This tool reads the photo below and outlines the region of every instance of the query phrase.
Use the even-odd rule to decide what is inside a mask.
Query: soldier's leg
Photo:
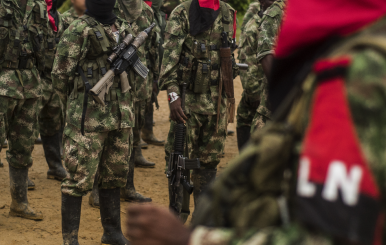
[[[66,177],[67,173],[63,167],[61,157],[61,153],[62,137],[63,133],[62,129],[64,124],[62,115],[61,104],[59,96],[55,93],[51,92],[52,93],[45,93],[42,99],[42,108],[39,115],[39,128],[41,139],[42,139],[45,156],[49,169],[47,172],[47,179],[55,179],[61,181]]]
[[[137,192],[136,192],[134,184],[134,173],[135,163],[134,161],[136,152],[133,148],[133,135],[132,133],[130,140],[130,150],[131,152],[129,160],[129,168],[128,172],[125,186],[121,189],[120,196],[122,200],[130,202],[150,202],[153,200],[150,198],[146,197],[141,194]]]
[[[146,143],[155,145],[159,145],[161,146],[165,144],[165,141],[163,140],[158,140],[155,136],[153,130],[153,120],[154,108],[153,104],[151,100],[148,100],[147,105],[146,105],[144,125],[142,129],[142,138]]]
[[[239,104],[237,110],[237,129],[236,127],[237,133],[237,139],[239,152],[245,144],[246,144],[250,137],[251,127],[253,118],[256,113],[256,108],[251,108],[247,102],[246,99],[245,93],[243,93]]]
[[[109,132],[109,136],[106,140],[99,169],[100,177],[98,182],[99,184],[100,208],[101,220],[104,231],[102,238],[102,244],[110,244],[123,245],[128,244],[128,240],[124,237],[121,229],[120,210],[120,188],[124,187],[126,183],[126,178],[128,171],[128,163],[130,155],[131,142],[131,128],[126,128],[128,129],[117,130]]]
[[[142,150],[140,144],[139,146],[140,140],[140,133],[144,123],[145,110],[147,101],[145,99],[144,101],[140,101],[135,103],[136,117],[136,124],[134,128],[133,127],[134,143],[134,152],[135,150],[134,159],[135,167],[150,168],[151,168],[155,167],[155,163],[147,161],[142,154]]]
[[[82,136],[80,130],[69,125],[67,125],[64,131],[65,155],[65,167],[68,173],[67,177],[63,180],[61,185],[62,197],[62,228],[63,244],[78,244],[78,233],[80,220],[82,197],[86,195],[92,189],[95,177],[102,154],[105,141],[108,135],[108,132],[98,133],[88,133],[84,136]]]
[[[197,205],[200,195],[216,177],[217,167],[220,161],[219,157],[224,149],[227,130],[226,129],[227,126],[226,117],[219,117],[218,131],[216,132],[217,115],[208,116],[206,115],[196,115],[196,127],[200,126],[200,127],[193,137],[198,137],[195,141],[197,146],[192,149],[195,149],[190,158],[200,158],[200,162],[201,168],[198,170],[193,170],[193,174],[192,178],[194,186],[194,190],[193,193],[195,206]],[[192,217],[194,220],[195,211]]]
[[[28,182],[28,168],[32,166],[32,159],[31,155],[34,147],[34,130],[36,127],[37,122],[38,98],[22,100],[18,100],[9,98],[1,97],[0,101],[2,109],[7,110],[5,114],[5,122],[8,140],[9,148],[7,152],[7,160],[9,164],[10,185],[12,201],[10,208],[10,215],[36,220],[43,220],[43,215],[39,212],[34,211],[29,205],[27,196]]]

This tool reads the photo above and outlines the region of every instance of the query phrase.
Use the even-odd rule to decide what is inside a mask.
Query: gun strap
[[[81,122],[81,132],[84,137],[84,126],[85,118],[87,110],[88,102],[88,98],[89,90],[92,88],[87,79],[81,67],[79,65],[78,67],[78,72],[81,76],[84,83],[84,88],[85,94],[84,92],[83,108]]]

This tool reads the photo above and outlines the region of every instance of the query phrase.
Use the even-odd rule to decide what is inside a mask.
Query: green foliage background
[[[244,14],[248,8],[249,4],[254,0],[228,0],[227,2],[236,10],[237,10],[239,14]]]

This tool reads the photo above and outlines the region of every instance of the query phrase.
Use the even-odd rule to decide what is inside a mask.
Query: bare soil
[[[44,216],[44,221],[35,221],[9,216],[9,209],[11,201],[9,186],[9,181],[8,164],[5,158],[6,149],[3,149],[0,155],[1,160],[4,164],[4,168],[0,168],[0,245],[45,245],[62,244],[61,227],[61,199],[60,182],[53,180],[47,180],[46,175],[48,168],[41,145],[35,145],[33,156],[34,163],[29,171],[29,175],[36,185],[36,189],[28,192],[28,198],[30,203],[33,208],[42,212]],[[144,156],[157,164],[154,169],[147,169],[135,168],[135,184],[137,191],[153,199],[154,204],[166,207],[168,206],[168,198],[167,179],[164,173],[165,168],[164,151],[164,147],[149,145],[149,148],[143,151]],[[82,245],[99,245],[103,230],[100,219],[99,209],[92,208],[88,203],[88,196],[83,197],[81,221],[79,235],[79,243]],[[169,111],[166,96],[166,92],[162,91],[159,96],[160,109],[155,111],[154,119],[156,123],[154,129],[155,135],[160,139],[166,139],[169,128]],[[226,140],[225,155],[218,168],[219,172],[238,154],[236,133],[234,136],[228,136]],[[241,97],[242,89],[239,77],[235,81],[235,90],[236,102],[238,103]],[[125,209],[132,204],[125,202],[121,202],[121,210],[122,224],[126,218]],[[233,124],[229,124],[228,129],[235,131],[237,125]],[[191,200],[191,211],[193,211],[193,200]]]

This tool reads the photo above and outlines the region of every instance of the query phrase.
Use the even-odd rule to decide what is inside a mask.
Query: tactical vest
[[[45,65],[44,74],[49,77],[51,77],[51,74],[52,70],[58,43],[59,43],[60,39],[64,32],[64,26],[61,17],[59,17],[58,30],[56,33],[52,30],[53,29],[49,30],[50,34],[48,35],[47,42],[45,45]]]
[[[81,67],[91,86],[94,86],[107,72],[110,68],[110,65],[107,60],[108,56],[112,53],[112,50],[116,44],[112,41],[110,41],[101,25],[97,23],[95,19],[87,15],[83,15],[80,19],[85,21],[90,28],[88,35],[90,42],[90,48],[87,53],[85,59],[79,61],[78,66]],[[70,95],[70,99],[74,99],[78,98],[78,92],[84,93],[84,82],[80,74],[76,70],[74,81],[74,87]],[[119,76],[114,76],[114,82],[109,91],[106,95],[105,100],[106,102],[118,100],[116,90],[120,88],[120,80]],[[134,75],[132,71],[128,72],[130,85],[133,87]],[[134,37],[134,34],[130,28],[126,28],[125,33],[131,33]]]
[[[235,11],[224,2],[220,1],[220,8],[221,10],[220,15],[222,26],[222,30],[217,30],[213,29],[212,33],[208,36],[205,34],[208,32],[201,33],[195,36],[188,35],[185,41],[180,58],[179,68],[177,72],[179,80],[188,84],[188,89],[198,94],[210,92],[210,86],[218,86],[219,82],[220,68],[220,58],[221,34],[224,30],[228,35],[228,42],[233,43],[232,37],[233,29],[233,20],[229,14],[229,10]],[[189,10],[192,1],[190,0],[182,3],[186,11],[188,21],[189,19]],[[189,39],[193,40],[193,44],[187,43]],[[192,45],[189,47],[186,45]]]
[[[37,65],[41,72],[44,68],[43,58],[39,57],[44,49],[44,45],[47,33],[47,27],[48,19],[46,7],[41,1],[35,1],[35,5],[27,20],[22,19],[21,11],[10,1],[5,0],[1,2],[0,11],[0,68],[13,69],[31,69]],[[37,58],[42,63],[36,64]],[[21,19],[23,23],[19,23]]]
[[[254,228],[259,229],[275,226],[286,225],[290,221],[288,200],[292,200],[294,178],[290,177],[297,173],[298,152],[300,147],[299,141],[308,124],[308,119],[305,115],[309,113],[315,88],[316,74],[311,72],[304,81],[290,92],[274,116],[281,120],[274,120],[262,129],[253,134],[249,142],[240,154],[220,176],[200,199],[200,206],[196,209],[201,211],[197,215],[192,227],[200,225],[214,227],[232,227],[240,235]],[[380,52],[386,57],[386,36],[364,32],[347,40],[340,44],[335,45],[325,57],[333,59],[362,48],[369,47]],[[299,97],[299,89],[302,93]]]

